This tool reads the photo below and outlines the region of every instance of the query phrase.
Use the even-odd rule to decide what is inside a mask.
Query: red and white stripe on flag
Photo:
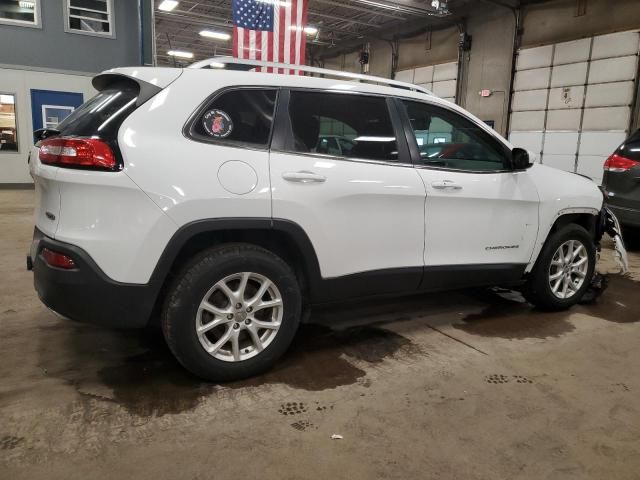
[[[241,59],[249,59],[296,65],[305,65],[306,37],[304,28],[307,24],[307,0],[270,0],[274,7],[273,31],[263,31],[234,26],[233,33],[233,57]],[[299,70],[268,67],[264,69],[270,73],[301,74]],[[259,67],[258,72],[263,70]]]

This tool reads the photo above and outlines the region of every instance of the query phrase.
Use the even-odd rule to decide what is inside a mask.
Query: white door
[[[341,93],[291,91],[286,123],[290,118],[289,140],[277,152],[275,145],[270,156],[270,164],[273,206],[273,217],[295,222],[307,233],[315,250],[323,279],[341,277],[353,274],[405,268],[413,288],[417,288],[422,271],[423,263],[425,189],[419,175],[407,160],[406,144],[401,144],[400,150],[385,98]],[[319,153],[322,138],[344,139],[341,156]],[[401,285],[388,284],[388,292],[393,291]]]
[[[510,119],[510,139],[513,144],[536,152],[541,162],[549,166],[586,175],[600,183],[602,179],[604,162],[628,135],[631,122],[633,104],[637,89],[638,55],[640,48],[640,32],[627,31],[538,47],[519,50],[512,96],[512,111]]]
[[[397,71],[395,79],[401,81],[417,84],[431,91],[436,95],[455,104],[456,100],[458,62],[445,63]]]
[[[508,151],[504,145],[470,120],[451,110],[419,102],[402,101],[413,127],[420,159],[416,167],[427,188],[425,259],[425,266],[523,265],[529,262],[537,234],[539,198],[534,184],[527,172],[511,172],[508,166]]]

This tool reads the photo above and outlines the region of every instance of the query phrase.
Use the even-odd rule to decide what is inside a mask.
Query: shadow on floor
[[[469,334],[511,339],[556,337],[571,332],[575,328],[568,320],[569,314],[577,312],[615,322],[640,322],[640,304],[637,300],[638,283],[624,277],[612,276],[609,288],[596,304],[576,306],[571,312],[544,313],[534,310],[514,293],[489,291],[415,296],[402,299],[378,299],[318,309],[312,316],[312,323],[302,326],[291,349],[269,373],[252,379],[226,384],[225,388],[236,389],[269,384],[285,384],[298,389],[318,391],[361,382],[366,376],[366,369],[396,355],[404,357],[429,355],[421,347],[403,336],[380,327],[385,324],[415,319],[415,328],[427,328],[434,312],[443,316],[458,329]],[[119,331],[61,320],[56,325],[41,328],[39,339],[39,365],[46,376],[58,378],[75,387],[81,395],[119,404],[132,413],[142,416],[159,416],[187,411],[197,407],[204,397],[216,394],[221,387],[198,379],[184,370],[172,356],[159,331]]]

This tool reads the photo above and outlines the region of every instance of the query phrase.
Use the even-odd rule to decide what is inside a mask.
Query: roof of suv
[[[326,90],[338,90],[427,100],[459,109],[455,104],[437,97],[421,87],[401,82],[395,82],[396,86],[381,85],[375,82],[382,81],[388,82],[390,80],[371,76],[359,75],[367,81],[353,80],[344,80],[312,76],[266,73],[252,71],[230,70],[215,68],[186,68],[182,69],[162,67],[125,67],[110,69],[100,75],[117,74],[135,78],[152,84],[164,89],[179,77],[201,78],[203,82],[203,87],[211,88],[211,84],[247,86],[279,86]],[[422,91],[410,90],[411,86]]]
[[[128,67],[111,69],[102,74],[122,75],[142,80],[162,88],[166,87],[179,78],[202,86],[203,91],[210,93],[221,88],[236,86],[258,86],[300,88],[327,91],[339,91],[380,95],[425,101],[454,110],[473,120],[485,130],[498,138],[510,147],[509,142],[478,118],[456,104],[436,96],[419,86],[377,77],[355,74],[350,75],[366,81],[332,79],[313,76],[267,73],[239,70],[229,70],[222,68],[201,68],[198,64],[211,64],[215,59],[210,59],[186,68],[146,67]],[[348,73],[300,66],[308,71],[324,71],[323,75],[342,74]],[[294,70],[293,66],[254,61],[268,65]],[[410,90],[410,88],[419,89],[423,91]],[[382,82],[387,85],[381,85],[376,82]]]

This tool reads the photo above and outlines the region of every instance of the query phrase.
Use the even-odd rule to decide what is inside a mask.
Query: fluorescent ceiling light
[[[286,7],[291,6],[291,2],[284,0],[257,0],[258,2],[263,3],[264,3]]]
[[[318,28],[317,28],[313,26],[306,26],[302,28],[295,25],[294,25],[290,27],[290,29],[296,31],[301,29],[308,35],[314,35],[318,33]]]
[[[35,2],[33,1],[19,1],[19,7],[23,9],[34,9],[35,7]]]
[[[12,105],[15,103],[13,95],[0,95],[0,103],[4,104],[8,104]]]
[[[178,5],[180,1],[174,0],[164,0],[158,7],[159,10],[166,11],[171,11],[175,9]]]
[[[212,68],[225,68],[226,64],[221,62],[214,61],[209,64]]]
[[[186,58],[191,59],[195,55],[191,52],[174,50],[171,50],[167,52],[168,55],[180,58]]]
[[[223,40],[229,40],[231,37],[231,35],[227,33],[208,30],[203,30],[199,32],[199,35],[204,37]]]

